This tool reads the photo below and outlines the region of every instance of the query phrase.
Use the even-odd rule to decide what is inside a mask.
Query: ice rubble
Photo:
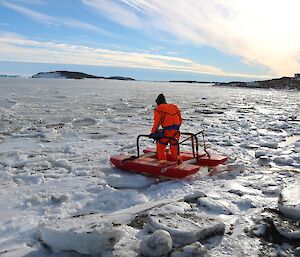
[[[199,242],[195,242],[195,243],[188,245],[184,246],[183,248],[172,252],[170,256],[171,257],[204,257],[207,252],[207,248],[204,246]]]
[[[183,256],[190,251],[198,251],[203,252],[204,248],[197,244],[191,245],[197,242],[205,240],[216,235],[223,235],[226,225],[215,217],[209,217],[208,215],[194,212],[189,204],[180,199],[175,200],[166,200],[153,203],[142,204],[115,212],[109,215],[101,214],[84,214],[64,219],[55,220],[41,223],[39,227],[41,234],[41,239],[55,251],[69,250],[73,250],[83,254],[97,254],[113,248],[120,241],[126,230],[126,226],[132,226],[141,229],[147,235],[146,231],[150,229],[154,233],[144,237],[140,243],[140,250],[146,256],[160,256],[170,252],[175,246],[178,253],[173,255],[178,257],[181,251]],[[142,219],[145,226],[137,226],[138,222],[141,217],[148,217]]]
[[[288,187],[283,188],[280,194],[278,205],[279,211],[285,215],[287,217],[295,219],[300,220],[300,180],[295,183],[287,186]]]
[[[175,212],[156,209],[150,212],[148,216],[147,222],[147,226],[153,231],[159,229],[168,231],[172,237],[174,246],[182,246],[190,244],[196,242],[200,240],[204,240],[210,237],[215,235],[224,233],[225,227],[224,223],[213,217],[209,217],[207,214],[196,213],[192,211],[188,208],[183,212]]]
[[[289,245],[289,251],[293,256],[297,256],[297,251],[298,251],[296,247],[300,245],[300,212],[299,205],[300,181],[296,181],[282,189],[278,199],[278,209],[266,208],[262,211],[261,216],[256,218],[255,223],[251,230],[254,235],[263,239],[268,242],[279,245]]]
[[[211,256],[231,256],[237,253],[246,256],[257,256],[260,252],[260,240],[249,237],[244,231],[249,228],[263,208],[276,208],[279,191],[300,178],[297,172],[291,173],[300,168],[299,120],[289,120],[290,114],[296,115],[300,92],[217,88],[204,85],[185,85],[178,90],[178,85],[168,84],[168,96],[170,100],[180,104],[184,117],[183,130],[195,131],[200,127],[205,129],[208,146],[231,157],[226,172],[217,176],[208,177],[202,172],[186,180],[161,182],[114,170],[109,165],[109,156],[118,153],[136,154],[135,137],[151,128],[153,101],[159,92],[166,89],[166,84],[144,82],[128,83],[90,81],[50,80],[28,80],[1,80],[0,121],[0,201],[1,208],[0,223],[0,253],[6,256],[15,249],[18,256],[36,254],[52,255],[39,242],[36,232],[38,223],[42,222],[51,227],[59,217],[63,223],[65,217],[88,213],[101,213],[113,223],[112,213],[125,208],[129,213],[120,212],[115,216],[123,225],[112,227],[125,233],[114,246],[114,251],[106,250],[102,257],[121,256],[139,256],[139,242],[149,235],[148,215],[144,216],[136,209],[127,210],[132,205],[150,205],[160,201],[184,197],[195,213],[208,215],[225,224],[225,232],[220,241],[204,242]],[[188,217],[182,217],[182,210],[192,211],[183,202],[165,207],[165,212],[174,213],[173,222],[192,224]],[[197,242],[177,249],[172,249],[171,255],[187,257],[189,252],[201,251],[201,246]],[[50,233],[65,233],[67,243],[67,235],[72,235],[72,231],[54,230]],[[57,256],[70,256],[69,252],[60,252]],[[203,113],[194,111],[202,109],[209,110]],[[140,213],[133,221],[128,218]],[[291,205],[286,205],[287,210],[291,213]],[[160,224],[168,229],[168,223]],[[94,237],[101,235],[95,231]],[[123,216],[128,220],[123,222]]]
[[[145,256],[157,257],[165,255],[172,251],[172,239],[170,233],[164,230],[155,230],[154,233],[150,235],[143,240],[142,240],[140,244],[141,254]]]
[[[54,222],[50,225],[45,223],[39,224],[39,229],[41,232],[41,237],[43,241],[47,244],[51,246],[54,251],[73,250],[78,252],[82,254],[97,254],[109,249],[112,249],[115,244],[119,241],[122,234],[120,230],[114,228],[112,224],[108,219],[99,217],[96,222],[90,222],[89,219],[85,220],[84,218],[80,219],[80,225],[77,218],[64,219],[63,225],[60,221],[56,223]]]
[[[41,235],[41,239],[53,249],[56,251],[73,250],[83,254],[94,254],[101,253],[107,250],[112,249],[115,244],[121,239],[123,232],[121,225],[126,225],[132,221],[135,217],[137,215],[157,205],[165,204],[172,202],[169,200],[152,203],[137,205],[130,208],[117,211],[109,215],[101,214],[79,214],[75,216],[63,219],[58,219],[40,223],[39,228]]]

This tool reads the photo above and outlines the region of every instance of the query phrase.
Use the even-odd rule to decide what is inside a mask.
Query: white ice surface
[[[113,227],[112,223],[108,219],[104,218],[100,218],[93,222],[88,221],[81,219],[72,218],[68,219],[64,219],[64,223],[59,222],[55,224],[55,228],[51,222],[51,226],[43,223],[39,224],[39,229],[41,232],[41,239],[47,244],[52,247],[53,251],[63,251],[74,250],[79,253],[84,254],[98,254],[107,250],[112,249],[115,244],[119,241],[122,236],[122,231],[117,229]]]
[[[112,174],[107,177],[107,183],[111,186],[115,188],[144,188],[149,186],[155,182],[155,178],[147,177],[143,175],[135,174],[126,174],[124,171],[124,174]]]
[[[289,120],[291,116],[299,116],[299,92],[294,91],[212,87],[208,85],[115,81],[81,80],[0,79],[0,256],[30,256],[30,255],[59,257],[76,256],[75,252],[53,252],[48,250],[40,243],[38,225],[80,214],[101,213],[125,222],[131,219],[141,206],[147,209],[161,201],[175,201],[184,196],[203,191],[208,199],[214,199],[203,206],[195,201],[196,208],[193,212],[220,218],[227,230],[231,228],[231,233],[225,234],[220,242],[211,242],[206,245],[211,256],[233,256],[238,253],[244,256],[258,256],[260,249],[260,243],[258,239],[249,238],[243,231],[251,226],[253,218],[265,207],[276,208],[280,188],[299,181],[300,157],[299,122]],[[219,151],[229,156],[229,162],[221,169],[230,170],[217,176],[207,177],[204,171],[182,180],[159,181],[139,175],[134,175],[112,168],[108,160],[111,155],[123,153],[134,155],[136,151],[136,135],[150,133],[155,98],[160,93],[165,93],[168,101],[176,103],[181,107],[184,120],[181,131],[195,131],[204,128],[206,132],[206,142],[212,151]],[[128,254],[122,256],[134,256],[138,251],[140,242],[145,236],[128,226],[121,229],[126,235],[115,246],[115,254]],[[58,229],[65,243],[70,243],[70,237]],[[141,148],[153,146],[152,141],[141,141]],[[126,214],[121,210],[132,208],[132,213]],[[263,156],[267,162],[263,164],[259,161]],[[223,211],[224,206],[230,211],[230,215]],[[109,248],[105,254],[109,257],[112,252]],[[177,206],[177,211],[183,206]]]
[[[203,240],[210,236],[214,236],[218,234],[222,234],[225,229],[225,224],[217,218],[210,217],[207,215],[195,212],[191,208],[189,204],[184,202],[180,202],[176,203],[171,203],[159,208],[155,208],[149,212],[147,220],[147,225],[151,231],[160,230],[164,230],[169,232],[171,236],[175,247],[188,245],[202,239]]]
[[[281,191],[279,200],[278,205],[279,209],[285,216],[299,220],[300,220],[300,181],[295,182],[297,183],[290,184],[288,185]]]

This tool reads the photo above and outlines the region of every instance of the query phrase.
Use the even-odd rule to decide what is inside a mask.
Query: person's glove
[[[155,135],[154,137],[154,133],[151,133],[147,136],[150,136],[148,137],[154,139]]]
[[[155,140],[160,140],[163,136],[163,132],[164,131],[160,130],[154,133],[149,134],[149,138],[151,138]]]

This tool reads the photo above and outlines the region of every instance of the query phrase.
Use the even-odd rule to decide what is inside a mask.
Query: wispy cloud
[[[8,23],[0,22],[0,26],[9,26],[9,24]]]
[[[72,18],[62,17],[56,17],[47,15],[43,13],[32,10],[32,9],[5,1],[0,1],[0,6],[1,4],[4,6],[22,14],[38,22],[49,26],[53,26],[58,27],[63,26],[92,31],[104,34],[110,36],[114,35],[113,34],[103,29],[89,23],[78,20]]]
[[[45,0],[10,0],[10,2],[18,2],[28,4],[45,4]]]
[[[45,4],[45,0],[16,0],[14,1],[24,2],[22,3],[36,4]]]
[[[59,24],[59,22],[53,17],[37,12],[25,7],[20,6],[6,1],[1,1],[0,4],[1,4],[6,7],[23,14],[23,15],[27,16],[36,21],[49,25],[53,25],[58,26]]]
[[[258,78],[258,76],[252,76],[248,74],[235,74],[229,73],[217,67],[201,64],[186,58],[180,58],[171,56],[150,54],[134,52],[115,51],[99,48],[93,48],[80,45],[75,45],[52,42],[46,42],[31,40],[17,34],[8,33],[0,34],[0,55],[2,61],[10,61],[35,62],[47,63],[88,65],[133,68],[155,69],[173,71],[198,73],[218,75],[227,76],[250,77]]]
[[[133,11],[137,9],[136,8],[135,5],[125,1],[123,5],[122,3],[116,1],[100,0],[82,0],[83,3],[92,8],[95,10],[99,11],[103,16],[120,24],[127,26],[131,28],[141,28],[142,22],[138,15]],[[126,6],[130,6],[131,8],[132,9],[127,9]]]
[[[275,75],[289,75],[300,71],[299,53],[300,49],[300,17],[299,13],[300,7],[300,2],[296,0],[277,1],[271,0],[253,0],[249,1],[233,0],[212,0],[208,1],[190,0],[179,1],[169,0],[118,0],[114,1],[104,0],[81,0],[84,4],[98,10],[101,14],[118,23],[128,27],[144,30],[151,29],[171,35],[179,40],[197,45],[208,45],[230,55],[238,56],[246,62],[255,63],[269,67]]]

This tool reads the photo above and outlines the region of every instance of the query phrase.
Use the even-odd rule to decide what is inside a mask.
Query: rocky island
[[[115,76],[107,77],[101,76],[97,76],[84,73],[80,72],[66,71],[53,71],[49,72],[40,72],[32,76],[32,78],[53,78],[72,79],[83,79],[87,78],[92,79],[101,79],[120,80],[127,80],[134,81],[135,79],[129,77]]]
[[[223,82],[218,82],[213,85],[220,86],[226,86],[239,87],[260,88],[264,88],[285,89],[296,89],[300,90],[300,74],[295,74],[294,77],[284,77],[267,80],[260,81],[244,82],[239,81]]]

